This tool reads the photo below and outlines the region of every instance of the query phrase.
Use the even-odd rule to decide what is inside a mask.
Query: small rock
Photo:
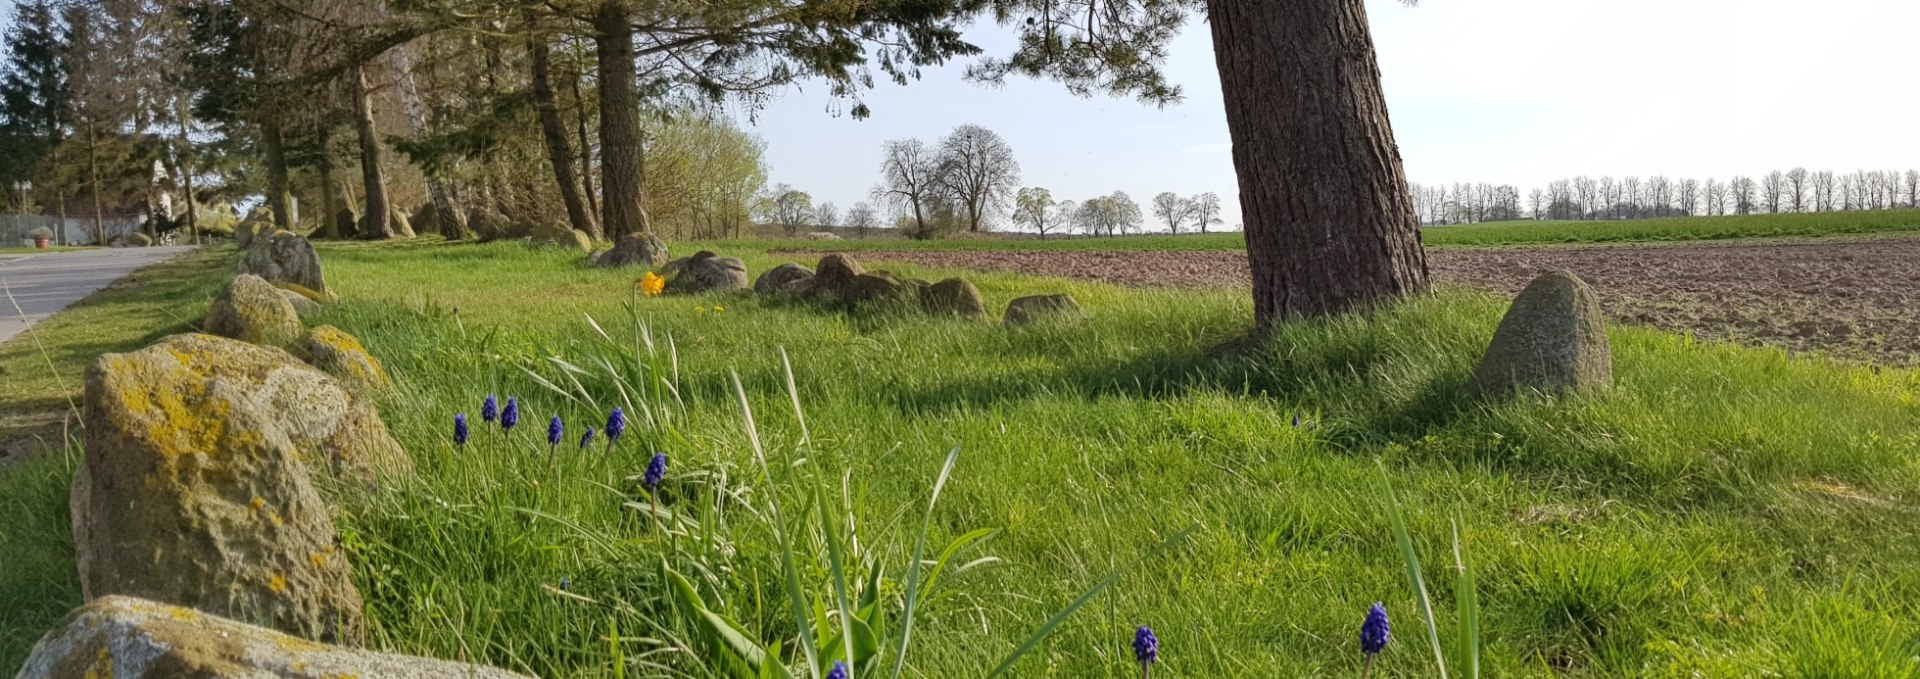
[[[977,288],[967,280],[959,278],[949,278],[927,287],[922,293],[920,298],[924,309],[932,314],[957,316],[970,319],[986,320],[988,316],[983,297]]]
[[[862,273],[853,277],[839,293],[839,297],[849,305],[880,304],[902,302],[912,297],[915,293],[915,288],[885,273],[866,274]]]
[[[644,233],[622,235],[613,248],[600,256],[595,264],[602,267],[622,267],[637,266],[653,268],[665,265],[669,259],[667,245],[656,236]]]
[[[842,240],[839,235],[829,232],[811,232],[806,235],[807,240],[822,241],[837,241]]]
[[[249,247],[239,266],[239,272],[253,274],[273,283],[290,283],[312,291],[329,300],[334,298],[326,282],[318,255],[308,239],[293,233],[283,231],[259,238]]]
[[[262,345],[283,347],[298,338],[303,329],[298,312],[280,289],[251,274],[242,274],[232,279],[213,301],[202,324],[203,330],[214,335]]]
[[[321,305],[305,295],[290,289],[278,288],[279,293],[293,306],[299,318],[304,319],[320,310]]]
[[[304,338],[293,347],[293,354],[309,364],[349,384],[365,388],[381,388],[391,384],[391,380],[379,361],[368,352],[356,337],[331,325],[322,325],[310,329]]]
[[[813,288],[823,294],[843,296],[855,277],[865,273],[860,264],[850,256],[842,253],[833,253],[824,256],[816,267]]]
[[[737,258],[720,257],[711,252],[703,251],[684,261],[677,269],[678,273],[668,283],[666,289],[670,293],[683,294],[714,292],[723,292],[743,289],[748,286],[748,276],[743,262]]]
[[[756,280],[753,287],[755,292],[762,295],[797,294],[804,292],[812,283],[815,277],[813,272],[803,266],[793,263],[786,263],[765,272]]]
[[[35,645],[17,679],[377,679],[531,679],[523,675],[479,665],[323,645],[195,610],[129,597],[114,596],[97,599],[69,614]]]
[[[1474,374],[1474,385],[1487,393],[1504,394],[1519,391],[1554,392],[1589,389],[1606,389],[1612,385],[1612,359],[1601,308],[1591,288],[1571,272],[1557,270],[1538,277],[1519,294],[1500,323]]]
[[[506,217],[497,211],[481,208],[474,208],[468,214],[468,227],[479,242],[487,242],[509,237],[511,225]]]
[[[1082,311],[1073,298],[1066,294],[1050,294],[1021,297],[1010,302],[1002,323],[1011,326],[1022,326],[1052,318],[1069,318],[1083,316]]]

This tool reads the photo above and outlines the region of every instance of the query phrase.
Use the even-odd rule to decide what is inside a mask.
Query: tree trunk
[[[267,202],[276,226],[283,229],[291,230],[291,200],[288,175],[288,169],[280,126],[278,120],[268,119],[262,123],[262,142],[264,159],[267,166]]]
[[[318,163],[319,174],[322,187],[320,204],[322,224],[320,232],[326,239],[339,239],[343,235],[340,231],[337,217],[338,207],[336,200],[340,193],[340,188],[332,157],[326,150],[331,134],[323,134],[321,146],[323,151]]]
[[[359,140],[365,199],[365,205],[359,237],[369,240],[385,240],[395,237],[390,225],[390,209],[386,197],[379,142],[375,131],[373,111],[370,99],[370,86],[364,66],[357,70],[357,82],[353,87],[357,131]]]
[[[602,162],[602,226],[608,238],[616,240],[630,233],[651,233],[650,223],[644,209],[642,143],[633,36],[627,0],[604,0],[595,15],[600,101],[600,131]]]
[[[104,229],[103,213],[100,191],[97,124],[88,123],[88,155],[89,190],[93,212],[93,222],[97,244],[106,245],[108,239]]]
[[[1291,318],[1328,315],[1367,307],[1428,289],[1428,273],[1417,220],[1390,125],[1363,0],[1207,0],[1240,189],[1258,328]]]
[[[556,96],[551,83],[551,49],[546,37],[535,34],[529,41],[531,80],[531,92],[557,186],[572,228],[587,233],[596,240],[603,240],[604,236],[589,215],[577,181],[574,176],[574,160],[564,123],[561,119]]]
[[[395,86],[413,138],[417,141],[426,134],[426,110],[413,74],[409,45],[402,44],[390,51],[390,57],[395,73]],[[434,205],[438,229],[444,237],[457,240],[471,237],[464,210],[443,181],[430,173],[425,179],[429,202]]]
[[[600,213],[600,208],[594,187],[593,174],[593,153],[588,128],[587,107],[581,92],[580,81],[584,75],[582,68],[576,68],[569,76],[571,92],[575,104],[577,131],[581,146],[580,161],[581,179],[584,196],[588,205],[590,215],[596,217],[595,228],[591,233],[600,234],[597,217]]]

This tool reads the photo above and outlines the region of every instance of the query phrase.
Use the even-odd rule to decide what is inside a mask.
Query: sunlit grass
[[[1377,661],[1373,676],[1435,676],[1412,589],[1380,487],[1385,465],[1438,612],[1463,605],[1450,569],[1456,532],[1474,564],[1486,676],[1912,676],[1920,635],[1920,373],[1844,366],[1631,328],[1613,330],[1618,388],[1605,396],[1489,403],[1473,400],[1464,383],[1502,308],[1496,299],[1454,290],[1373,316],[1288,326],[1251,353],[1223,351],[1251,322],[1244,292],[1137,290],[1003,274],[970,274],[996,311],[1017,295],[1070,291],[1091,314],[1086,321],[1021,330],[900,315],[849,315],[818,305],[737,296],[633,298],[635,272],[592,269],[561,251],[428,243],[323,245],[330,282],[346,300],[311,320],[355,332],[388,365],[399,385],[377,396],[388,424],[416,458],[419,474],[371,489],[331,488],[379,647],[471,659],[554,677],[663,676],[725,676],[670,604],[663,566],[687,575],[707,604],[804,667],[769,502],[785,507],[801,587],[836,609],[828,534],[845,542],[845,564],[885,564],[878,591],[900,606],[924,519],[934,547],[985,528],[919,608],[904,677],[979,677],[1081,592],[1197,524],[1189,540],[1130,571],[1064,623],[1006,676],[1138,677],[1128,646],[1135,625],[1152,625],[1163,645],[1154,677],[1359,676],[1358,629],[1368,604],[1383,600],[1395,619],[1396,640]],[[12,555],[0,571],[0,667],[10,667],[78,596],[64,524],[68,460],[53,455],[0,474],[0,550]],[[653,413],[610,453],[563,444],[553,467],[540,428],[557,412],[574,438],[619,402]],[[509,437],[482,427],[461,451],[449,442],[453,413],[475,414],[487,393],[522,397],[525,423]],[[655,449],[673,456],[657,519],[635,480]],[[732,244],[707,244],[759,271],[788,259]],[[731,377],[737,371],[768,465],[758,466]],[[955,446],[962,452],[931,515],[928,496]],[[1438,625],[1443,647],[1460,648],[1454,627]],[[847,520],[821,528],[822,504]],[[657,376],[674,389],[635,393]],[[952,272],[893,267],[932,279]]]

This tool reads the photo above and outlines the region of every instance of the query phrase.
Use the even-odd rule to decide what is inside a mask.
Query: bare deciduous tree
[[[1803,167],[1796,167],[1786,173],[1786,191],[1789,206],[1794,213],[1803,212],[1809,186],[1809,172]]]
[[[1762,196],[1768,212],[1776,214],[1781,211],[1782,202],[1787,190],[1787,183],[1785,173],[1777,170],[1766,175],[1763,180],[1761,188]]]
[[[874,199],[891,207],[899,213],[912,219],[914,233],[929,234],[928,221],[933,207],[939,202],[944,183],[939,158],[918,139],[887,141],[883,146],[882,183],[872,190]]]
[[[1049,190],[1038,187],[1020,188],[1015,200],[1014,220],[1020,224],[1033,227],[1043,241],[1049,231],[1059,227],[1067,216],[1063,214],[1062,203],[1055,203]]]
[[[1020,171],[1012,149],[997,133],[978,125],[961,125],[941,142],[939,163],[942,167],[941,176],[952,196],[962,210],[969,231],[978,232],[990,226],[989,219],[1007,207],[1019,185]]]
[[[857,237],[862,239],[866,238],[868,230],[877,225],[877,217],[871,206],[865,202],[856,202],[849,210],[847,214],[847,226],[854,228]]]
[[[1170,233],[1177,234],[1190,209],[1186,200],[1171,192],[1163,192],[1155,196],[1152,205],[1153,214],[1168,226]]]
[[[826,202],[821,204],[814,209],[814,223],[823,230],[829,230],[839,225],[840,214],[837,206],[831,202]]]

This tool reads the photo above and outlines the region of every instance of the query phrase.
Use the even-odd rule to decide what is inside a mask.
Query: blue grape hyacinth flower
[[[489,423],[494,422],[498,416],[498,403],[495,395],[489,394],[484,401],[480,412],[482,420]]]
[[[1389,622],[1386,610],[1382,603],[1377,602],[1372,605],[1367,614],[1360,631],[1360,642],[1363,653],[1370,656],[1380,653],[1389,643],[1391,635]]]
[[[516,426],[519,420],[519,405],[516,397],[510,396],[500,414],[500,423],[503,430],[509,431]]]
[[[562,440],[564,429],[562,419],[556,414],[551,417],[549,424],[547,433],[550,446],[557,446]]]
[[[609,415],[604,429],[610,445],[623,435],[626,424],[626,417],[621,407],[615,407]]]
[[[849,675],[849,671],[845,662],[836,661],[828,674],[826,675],[826,679],[848,679]]]
[[[1157,661],[1159,648],[1159,641],[1150,627],[1146,626],[1138,626],[1132,646],[1136,660],[1141,665],[1144,677],[1148,676],[1152,664]]]
[[[594,438],[596,431],[592,426],[587,427],[580,440],[579,446],[583,449],[587,447]]]
[[[467,442],[470,432],[465,414],[456,414],[454,417],[454,422],[453,441],[456,446],[462,446]]]
[[[657,452],[650,461],[643,478],[643,482],[650,492],[656,491],[667,470],[668,458],[664,452]]]

